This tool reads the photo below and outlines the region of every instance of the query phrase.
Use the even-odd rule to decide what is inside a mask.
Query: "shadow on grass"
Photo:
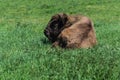
[[[41,42],[46,45],[53,44],[46,38],[41,38]]]

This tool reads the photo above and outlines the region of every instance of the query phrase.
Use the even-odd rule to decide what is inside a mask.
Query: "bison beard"
[[[88,18],[84,16],[79,15],[75,16],[69,16],[63,13],[59,14],[57,14],[52,17],[47,26],[45,30],[44,31],[45,36],[52,42],[54,47],[59,46],[63,48],[87,48],[91,47],[96,44],[97,41],[96,38],[93,25],[91,20]]]

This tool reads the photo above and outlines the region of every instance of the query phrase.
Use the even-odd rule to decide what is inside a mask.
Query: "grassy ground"
[[[120,24],[120,12],[119,8],[120,3],[119,0],[64,0],[0,0],[0,80],[120,80]],[[58,49],[50,48],[51,45],[45,37],[43,33],[44,28],[45,28],[47,23],[52,15],[60,12],[64,12],[68,14],[83,14],[89,17],[94,21],[97,38],[98,40],[98,44],[94,47],[90,49],[78,49],[70,50]]]

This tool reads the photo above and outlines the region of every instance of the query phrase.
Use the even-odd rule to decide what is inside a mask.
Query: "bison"
[[[63,48],[88,48],[94,46],[97,42],[95,33],[93,23],[88,17],[81,15],[68,15],[64,13],[58,13],[60,14],[56,14],[53,16],[52,17],[48,23],[47,26],[44,31],[45,36],[52,42],[52,46],[54,47],[59,46]]]

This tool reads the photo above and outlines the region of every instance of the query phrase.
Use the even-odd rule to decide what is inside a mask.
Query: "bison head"
[[[53,16],[52,17],[48,23],[47,26],[44,31],[45,36],[52,42],[55,42],[59,34],[60,34],[63,29],[65,24],[66,24],[67,20],[67,15],[63,13],[59,13],[61,14],[57,14]]]

